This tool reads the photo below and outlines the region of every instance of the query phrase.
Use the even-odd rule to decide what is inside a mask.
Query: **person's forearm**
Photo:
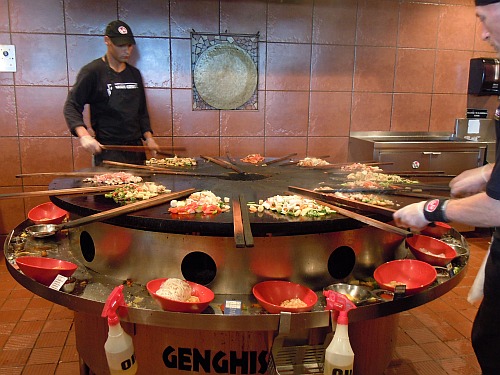
[[[144,139],[153,138],[153,134],[149,131],[145,131],[143,135]]]
[[[479,227],[489,227],[500,226],[500,201],[488,197],[486,193],[480,193],[469,197],[458,199],[452,199],[447,203],[446,210],[446,217],[451,221]]]
[[[77,136],[80,138],[84,136],[90,136],[90,134],[86,128],[86,127],[82,125],[83,126],[78,126],[74,129]]]

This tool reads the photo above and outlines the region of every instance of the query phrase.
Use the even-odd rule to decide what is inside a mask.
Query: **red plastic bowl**
[[[406,285],[406,294],[413,294],[423,290],[433,283],[436,278],[437,273],[434,267],[427,263],[419,260],[409,259],[404,259],[400,260],[396,260],[385,263],[376,268],[374,272],[374,277],[381,288],[394,291],[394,286],[393,282],[401,283]]]
[[[187,282],[191,287],[192,291],[192,295],[199,297],[199,302],[183,302],[170,299],[157,295],[156,293],[159,289],[162,283],[169,278],[160,278],[149,281],[146,286],[148,291],[154,300],[157,301],[163,310],[175,312],[200,313],[206,309],[215,296],[213,292],[208,288],[202,285],[188,281]]]
[[[252,290],[253,294],[263,308],[270,313],[291,312],[304,312],[311,311],[318,299],[316,293],[307,287],[291,282],[274,280],[276,281],[265,281],[255,285]],[[288,300],[298,298],[308,305],[304,307],[285,307],[279,306],[286,300]]]
[[[46,202],[35,207],[31,209],[28,213],[28,218],[36,224],[58,224],[62,223],[67,216],[68,212],[60,208],[51,202]]]
[[[434,266],[439,266],[444,267],[454,259],[457,255],[456,250],[448,244],[438,239],[423,235],[413,235],[413,236],[406,238],[406,243],[412,253],[417,259],[428,263]]]
[[[452,228],[451,226],[445,223],[441,222],[436,222],[431,225],[429,225],[422,230],[421,229],[421,234],[433,237],[439,239],[449,232]]]
[[[68,277],[72,276],[72,275],[78,267],[77,265],[71,262],[52,258],[29,256],[25,256],[16,258],[16,262],[20,270],[27,276],[44,285],[50,285],[59,274]]]

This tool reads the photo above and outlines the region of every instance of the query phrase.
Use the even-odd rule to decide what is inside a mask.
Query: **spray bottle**
[[[325,353],[324,366],[324,375],[353,375],[354,353],[350,344],[348,333],[348,319],[347,315],[349,310],[357,307],[342,294],[332,290],[325,290],[323,293],[326,298],[328,310],[333,310],[338,313],[334,336],[327,348]],[[332,313],[332,326],[335,321]]]
[[[135,359],[135,355],[132,338],[121,327],[118,314],[125,315],[127,306],[124,299],[123,292],[123,284],[113,290],[109,296],[104,306],[101,317],[107,317],[109,330],[108,334],[108,338],[104,346],[105,352],[111,375],[134,375],[137,371],[137,364]]]

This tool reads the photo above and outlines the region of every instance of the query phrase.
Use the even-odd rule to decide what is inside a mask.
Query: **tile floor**
[[[470,333],[477,306],[469,304],[466,299],[469,288],[480,265],[488,245],[489,235],[482,233],[472,232],[468,237],[471,253],[468,274],[458,286],[440,298],[417,308],[401,313],[398,340],[392,361],[383,375],[481,375],[480,370],[471,346]],[[40,298],[22,287],[11,277],[2,261],[0,267],[0,375],[73,375],[79,373],[79,365],[71,310]]]

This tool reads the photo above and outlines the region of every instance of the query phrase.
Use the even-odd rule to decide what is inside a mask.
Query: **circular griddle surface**
[[[158,174],[143,177],[144,181],[151,181],[165,186],[173,191],[195,188],[199,190],[209,190],[222,198],[238,199],[241,193],[247,202],[257,202],[276,195],[285,195],[289,185],[310,189],[325,185],[339,184],[338,176],[334,177],[335,183],[328,171],[293,166],[283,166],[275,165],[263,166],[237,162],[237,166],[246,173],[240,174],[202,159],[198,161],[198,166],[191,168],[177,168],[178,171],[186,171],[203,174],[220,175],[220,177],[205,177]],[[214,236],[233,236],[233,221],[232,210],[216,215],[172,215],[168,213],[169,205],[163,205],[107,220],[107,223],[136,229],[183,234],[194,234]],[[338,214],[318,218],[292,217],[266,211],[262,213],[249,213],[252,232],[254,236],[294,235],[333,232],[359,228],[365,225]],[[117,207],[114,201],[101,195],[82,195],[80,196],[54,196],[50,199],[60,207],[80,216],[85,216]],[[52,181],[48,189],[62,189],[89,186],[88,182],[83,184],[82,178],[60,178]],[[116,172],[124,169],[101,169],[94,168],[95,172]],[[145,172],[138,170],[137,174]]]

